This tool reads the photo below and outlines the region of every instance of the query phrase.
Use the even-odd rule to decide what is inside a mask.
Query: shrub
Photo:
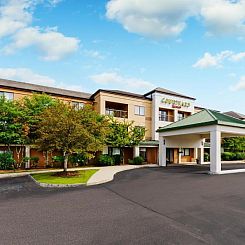
[[[144,162],[144,159],[140,156],[135,157],[133,160],[131,160],[129,158],[128,162],[129,164],[140,165]]]
[[[64,163],[64,157],[62,156],[53,156],[52,159],[54,162],[59,163]]]
[[[210,154],[206,152],[204,154],[204,162],[209,162],[210,160]]]
[[[39,157],[35,156],[31,157],[30,156],[31,167],[35,167],[35,169],[38,165],[39,161]]]
[[[99,156],[99,160],[97,161],[99,161],[99,165],[104,166],[114,166],[115,164],[115,159],[113,158],[114,157],[109,155],[103,154]]]
[[[236,153],[236,160],[245,160],[245,153],[241,153],[240,152]]]
[[[236,154],[231,152],[225,152],[221,154],[221,159],[224,161],[230,161],[235,160],[236,156]]]
[[[10,170],[14,168],[15,160],[14,161],[13,156],[11,152],[4,152],[6,153],[1,153],[0,156],[0,170]]]
[[[113,155],[114,160],[115,164],[116,165],[120,165],[122,161],[121,156],[120,154],[116,154],[118,155]]]
[[[28,162],[29,160],[30,162],[30,167],[32,168],[36,168],[38,166],[39,158],[40,157],[34,156],[32,157],[24,157],[22,161],[24,164]]]
[[[69,159],[69,160],[73,165],[78,166],[82,166],[86,165],[87,158],[82,154],[74,154],[70,156]]]

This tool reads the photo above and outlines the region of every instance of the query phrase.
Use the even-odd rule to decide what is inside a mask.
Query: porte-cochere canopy
[[[210,172],[214,174],[222,174],[227,173],[240,172],[245,171],[245,169],[221,171],[221,138],[232,137],[245,136],[245,121],[240,120],[224,114],[211,110],[205,109],[184,119],[166,126],[158,130],[159,136],[159,166],[166,166],[167,162],[166,153],[166,148],[193,148],[198,149],[200,162],[201,164],[203,161],[203,157],[204,139],[210,139]]]

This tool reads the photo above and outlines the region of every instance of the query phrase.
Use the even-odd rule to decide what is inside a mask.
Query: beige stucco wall
[[[152,124],[152,103],[150,100],[146,99],[142,99],[134,97],[123,95],[114,94],[102,92],[100,92],[95,96],[94,105],[95,110],[99,112],[101,114],[105,115],[105,107],[106,101],[117,103],[121,103],[129,105],[128,106],[128,117],[126,120],[130,121],[134,121],[134,125],[137,126],[142,126],[146,128],[146,134],[145,139],[150,141],[151,137],[152,129],[151,130]],[[143,116],[135,115],[134,110],[135,105],[136,106],[144,106],[145,108],[145,116]],[[125,120],[122,118],[116,118],[117,120],[121,121]]]

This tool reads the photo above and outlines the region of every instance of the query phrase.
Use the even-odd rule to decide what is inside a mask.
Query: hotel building
[[[116,90],[107,90],[101,89],[92,94],[32,84],[0,79],[0,95],[4,96],[8,99],[13,100],[17,100],[34,93],[45,93],[55,98],[58,98],[79,108],[86,104],[91,104],[95,110],[101,114],[114,116],[119,121],[125,120],[134,121],[134,126],[145,127],[146,133],[144,140],[138,146],[125,148],[125,163],[134,157],[141,155],[147,163],[158,163],[158,148],[159,146],[157,129],[187,117],[202,109],[195,106],[195,98],[162,88],[157,88],[145,94],[138,94]],[[192,162],[196,160],[196,156],[195,149],[169,149],[167,153],[169,163],[175,163]],[[31,148],[31,146],[26,146],[26,156],[38,156],[40,159],[40,166],[44,166],[45,159],[42,154]],[[119,149],[113,148],[106,146],[103,152],[105,154],[119,154]],[[0,146],[0,151],[4,149],[4,146]]]

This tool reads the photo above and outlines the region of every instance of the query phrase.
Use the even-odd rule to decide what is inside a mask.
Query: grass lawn
[[[31,176],[37,181],[41,183],[54,184],[86,184],[90,177],[98,171],[98,169],[92,169],[88,170],[83,170],[79,171],[79,176],[65,177],[54,176],[54,173],[48,173],[32,174]]]

